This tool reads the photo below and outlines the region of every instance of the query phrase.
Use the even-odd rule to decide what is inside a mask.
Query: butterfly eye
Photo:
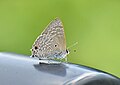
[[[66,52],[69,53],[69,52],[66,48]]]
[[[35,45],[35,49],[38,49],[37,45],[36,47]]]
[[[57,47],[56,43],[55,46],[56,47]]]

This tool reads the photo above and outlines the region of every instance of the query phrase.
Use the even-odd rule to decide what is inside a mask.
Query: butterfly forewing
[[[66,53],[66,43],[64,31],[62,22],[61,21],[59,18],[57,18],[51,22],[50,23],[41,34],[39,37],[38,35],[38,37],[34,43],[32,47],[32,55],[37,57],[41,59],[45,59],[43,58],[47,59],[53,57],[54,59],[54,55],[61,55],[65,53]]]

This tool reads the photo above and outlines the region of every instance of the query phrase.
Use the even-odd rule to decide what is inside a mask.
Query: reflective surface
[[[27,56],[20,55],[7,53],[0,53],[0,84],[3,85],[66,85],[70,84],[81,85],[120,85],[120,80],[116,77],[110,75],[102,72],[85,66],[73,64],[68,63],[54,64],[49,64],[51,65],[45,64],[39,64],[39,60],[32,58],[30,58]]]

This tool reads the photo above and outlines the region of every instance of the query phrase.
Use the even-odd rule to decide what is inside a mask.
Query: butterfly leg
[[[40,60],[39,64],[43,64],[42,63]],[[41,60],[40,58],[38,59]]]
[[[53,63],[52,62],[49,58],[48,63],[49,64]]]
[[[60,59],[59,62],[62,63],[62,59]]]
[[[48,60],[48,64],[50,64],[50,60]]]
[[[65,61],[67,64],[67,57],[65,57]]]

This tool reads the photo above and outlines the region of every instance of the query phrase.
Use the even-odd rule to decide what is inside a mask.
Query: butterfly
[[[57,18],[55,19],[48,24],[48,25],[44,30],[38,37],[35,41],[33,45],[32,46],[31,53],[32,51],[32,57],[36,57],[40,59],[41,60],[48,59],[46,60],[61,59],[67,59],[67,57],[66,57],[69,53],[69,52],[66,48],[66,42],[64,30],[62,22],[59,18]]]

